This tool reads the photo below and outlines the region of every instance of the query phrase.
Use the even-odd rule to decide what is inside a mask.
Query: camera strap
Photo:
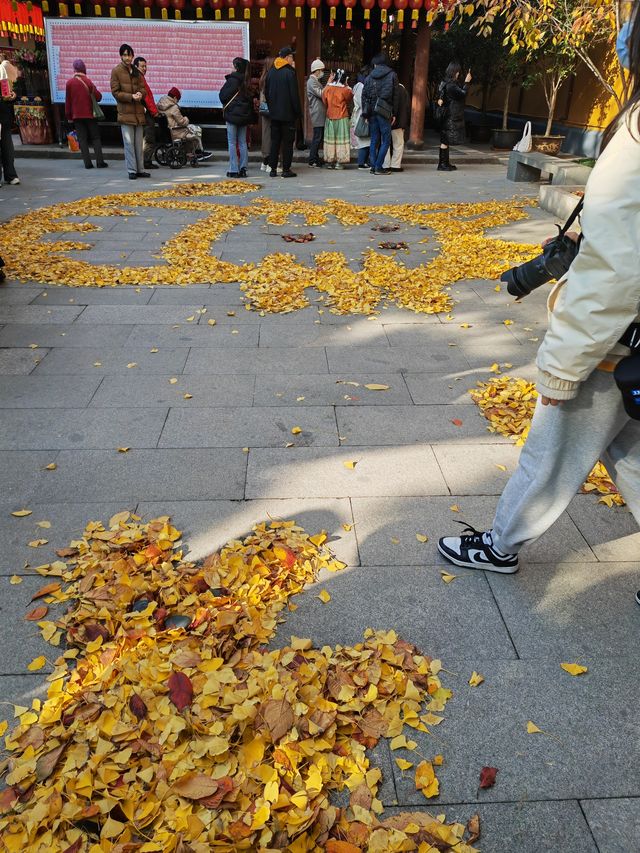
[[[564,236],[576,220],[580,215],[582,211],[584,203],[584,199],[582,197],[562,228],[560,229],[559,236]]]
[[[635,322],[630,325],[619,340],[619,343],[630,348],[634,351],[640,349],[640,323]]]

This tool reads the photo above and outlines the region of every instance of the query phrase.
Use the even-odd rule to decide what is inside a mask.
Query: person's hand
[[[391,126],[393,127],[396,123],[396,116],[392,116],[391,121]]]
[[[328,81],[329,84],[333,82],[335,78],[335,74],[333,71],[329,74]]]
[[[141,92],[137,92],[133,94],[132,98],[136,101],[140,101],[141,100],[143,96]]]
[[[16,99],[17,96],[15,91],[11,90],[9,96],[8,95],[8,100],[12,101]]]
[[[472,81],[472,75],[469,69],[465,78],[465,83],[468,84]]]
[[[574,242],[578,242],[580,236],[579,232],[571,231],[566,232],[565,236],[574,241]],[[542,246],[544,248],[553,240],[557,238],[554,236],[550,237],[543,241]]]
[[[552,405],[550,406],[556,407],[562,405],[563,401],[552,398],[547,397],[542,395],[541,400],[542,406],[547,406]]]

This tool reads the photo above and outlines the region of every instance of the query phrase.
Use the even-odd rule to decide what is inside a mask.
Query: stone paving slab
[[[320,318],[315,308],[303,308],[293,312],[286,313],[268,314],[263,311],[250,310],[245,303],[242,307],[232,304],[218,304],[206,306],[206,314],[200,314],[199,325],[207,325],[209,319],[215,319],[217,324],[231,326],[236,326],[240,324],[262,325],[267,317],[269,327],[291,326],[320,324]]]
[[[49,685],[45,679],[45,675],[37,673],[32,674],[28,673],[12,676],[0,676],[0,705],[3,709],[0,718],[6,719],[11,723],[13,716],[13,709],[7,706],[15,704],[30,707],[34,699],[46,700]]]
[[[254,405],[273,406],[285,406],[296,405],[300,407],[322,406],[326,405],[339,406],[394,407],[394,404],[411,402],[411,398],[403,379],[396,374],[384,374],[375,373],[364,375],[350,375],[344,380],[336,379],[336,375],[300,375],[272,374],[260,379],[256,382]],[[384,391],[367,389],[365,385],[374,383],[390,386]],[[349,383],[357,383],[358,387]]]
[[[168,347],[172,348],[181,347],[230,347],[237,348],[253,346],[258,347],[259,325],[238,324],[237,327],[198,325],[187,324],[174,327],[165,325],[142,325],[134,327],[126,341],[130,346],[147,347]],[[0,336],[0,346],[3,341]]]
[[[0,347],[28,347],[34,343],[41,347],[116,347],[124,345],[131,334],[132,326],[100,327],[82,326],[78,324],[70,325],[15,324],[7,324],[0,332]]]
[[[362,374],[374,370],[387,373],[404,372],[430,372],[438,374],[467,369],[470,363],[458,347],[432,347],[425,345],[415,347],[353,346],[328,346],[326,351],[330,372],[344,375],[348,373]]]
[[[192,449],[188,450],[164,449],[160,450],[134,449],[125,454],[115,450],[63,450],[56,456],[58,468],[55,481],[41,477],[37,487],[37,498],[42,501],[55,501],[61,495],[73,495],[75,500],[98,501],[121,501],[124,507],[140,499],[155,500],[194,500],[220,498],[241,499],[244,495],[246,456],[240,449],[220,449],[213,453],[209,450]],[[7,454],[0,454],[0,460]]]
[[[514,337],[509,328],[497,321],[492,323],[476,324],[466,329],[461,328],[459,323],[454,321],[447,324],[427,325],[407,322],[401,323],[385,323],[384,330],[391,346],[417,346],[424,344],[438,345],[442,346],[452,342],[461,345],[483,344],[488,340],[494,341],[496,345],[503,344],[509,345]]]
[[[2,320],[8,324],[37,324],[41,323],[52,324],[68,324],[77,319],[84,309],[82,306],[69,306],[65,307],[57,306],[48,307],[43,305],[3,305],[2,310]]]
[[[0,675],[19,675],[27,672],[27,665],[35,658],[42,655],[48,660],[41,673],[50,673],[53,669],[53,662],[64,649],[58,650],[43,640],[36,623],[24,620],[24,616],[37,605],[46,604],[46,599],[39,599],[35,603],[31,601],[32,597],[49,582],[50,578],[33,575],[21,577],[20,584],[11,584],[9,576],[0,576],[0,644],[4,652],[0,657]],[[49,605],[50,608],[46,618],[53,620],[62,612],[61,608]]]
[[[266,347],[275,346],[279,347],[356,346],[368,345],[388,348],[389,344],[383,327],[369,323],[363,318],[357,317],[348,325],[311,325],[301,323],[284,326],[278,326],[268,323],[262,323],[260,329],[260,347]]]
[[[479,374],[485,374],[493,363],[498,363],[502,374],[506,376],[520,377],[533,381],[537,378],[537,369],[535,365],[536,350],[534,345],[507,345],[499,344],[495,347],[460,347],[460,352],[465,358],[470,369],[477,374],[477,379],[485,381],[489,378]]]
[[[189,347],[173,348],[143,348],[126,346],[115,349],[106,347],[96,347],[52,348],[36,368],[36,375],[73,374],[77,375],[86,374],[97,376],[112,374],[128,375],[135,369],[136,373],[174,375],[182,372],[189,352]],[[130,363],[135,363],[135,368],[128,367]],[[158,349],[155,353],[150,349]]]
[[[200,316],[197,312],[204,306],[201,304],[175,306],[169,305],[90,305],[85,308],[78,322],[98,325],[123,324],[148,324],[153,325],[171,323],[185,323],[189,317],[193,317],[192,323],[196,324]]]
[[[372,447],[351,447],[334,450],[317,448],[259,449],[250,451],[246,491],[247,498],[271,497],[351,497],[384,495],[447,494],[448,490],[430,446],[386,448],[382,451]],[[355,470],[348,469],[343,463],[356,461]]]
[[[567,656],[557,655],[554,659],[533,661],[482,659],[481,654],[486,645],[481,640],[473,656],[455,661],[450,653],[443,658],[442,684],[453,690],[453,698],[447,704],[443,722],[428,735],[408,728],[412,739],[419,743],[415,752],[396,750],[396,757],[444,755],[444,762],[439,772],[440,796],[428,803],[435,811],[447,803],[552,800],[633,796],[637,790],[637,764],[640,754],[636,720],[631,712],[637,691],[634,674],[637,663],[635,652],[631,656],[601,657],[590,662],[589,674],[573,678],[558,666]],[[402,774],[394,764],[396,787],[400,804],[426,804],[410,773]],[[482,766],[498,767],[496,786],[478,792],[479,776]],[[478,688],[470,688],[466,682],[475,668],[486,679]],[[533,721],[545,734],[527,734],[527,721]],[[602,697],[606,697],[606,725],[603,721]]]
[[[11,306],[26,305],[32,302],[39,294],[43,292],[42,288],[32,288],[27,286],[23,286],[18,288],[9,288],[5,289],[4,284],[0,291],[0,306]],[[4,310],[3,312],[3,320],[4,318]]]
[[[281,374],[326,374],[328,371],[326,354],[323,348],[311,348],[301,351],[287,347],[232,349],[218,347],[193,347],[190,351],[183,372],[187,374],[197,373],[212,374],[256,374],[260,375]],[[256,381],[256,389],[263,380]]]
[[[160,447],[277,447],[281,448],[291,442],[295,447],[316,446],[338,447],[339,443],[334,410],[330,407],[306,408],[303,413],[294,408],[259,407],[235,408],[171,408],[159,442]],[[290,431],[301,424],[302,433],[295,435]]]
[[[457,535],[461,529],[461,522],[481,530],[490,528],[497,503],[497,497],[436,496],[407,498],[353,498],[352,502],[357,536],[363,565],[426,565],[440,564],[456,574],[456,570],[437,551],[438,537],[445,535]],[[565,513],[539,540],[523,549],[521,556],[522,571],[537,571],[537,563],[567,563],[571,562],[596,563],[596,557],[569,516]],[[427,544],[416,540],[416,534],[429,536]]]
[[[637,559],[640,554],[640,533],[637,525],[627,506],[610,508],[603,504],[593,495],[577,495],[569,506],[568,513],[599,560],[613,562]]]
[[[108,287],[73,287],[48,285],[44,291],[32,301],[33,305],[146,305],[153,296],[153,287],[124,287],[120,286]]]
[[[486,853],[541,853],[545,851],[556,851],[564,853],[622,853],[622,849],[618,851],[596,846],[579,803],[574,800],[561,800],[553,802],[475,803],[448,805],[445,810],[447,821],[456,820],[464,824],[476,813],[480,814],[482,834],[476,846]],[[412,811],[425,811],[431,814],[440,813],[443,809],[428,805],[424,807],[414,807]],[[399,808],[385,809],[382,819],[404,811]]]
[[[559,657],[570,662],[577,660],[588,667],[606,658],[636,654],[640,640],[640,621],[632,592],[638,585],[640,562],[590,563],[524,565],[515,577],[491,574],[488,580],[520,656],[528,658]],[[607,709],[614,699],[608,696]]]
[[[29,500],[37,491],[38,486],[44,467],[52,462],[56,462],[57,452],[28,450],[30,451],[0,451],[0,473],[2,488],[2,500],[13,503],[12,509],[21,509],[23,504]]]
[[[192,408],[199,406],[251,406],[253,398],[254,377],[247,375],[234,376],[230,375],[207,376],[203,375],[178,376],[162,375],[138,374],[132,369],[127,376],[113,375],[105,376],[99,389],[91,401],[91,406],[108,408],[117,407],[145,407],[149,406],[172,407],[186,406]],[[192,394],[191,398],[185,399],[184,394]],[[177,379],[177,383],[171,383],[170,379]]]
[[[434,405],[427,406],[403,406],[339,407],[336,412],[340,434],[347,444],[380,446],[417,443],[424,444],[455,443],[459,446],[466,443],[499,445],[503,444],[512,445],[512,441],[505,437],[487,432],[485,419],[475,410],[463,409],[455,405]]]
[[[233,539],[241,538],[249,533],[255,524],[277,520],[293,520],[311,535],[326,530],[330,548],[340,560],[352,566],[358,565],[359,557],[350,502],[347,498],[333,498],[303,499],[228,501],[188,501],[140,502],[137,512],[146,519],[169,514],[175,527],[183,532],[183,540],[189,560],[201,560]],[[344,529],[344,524],[351,526],[349,532]]]
[[[25,376],[0,376],[0,409],[35,408],[69,408],[87,406],[101,382],[101,376],[77,376],[71,381],[66,377],[34,375]]]
[[[150,301],[151,305],[162,304],[188,304],[195,300],[206,306],[221,305],[241,306],[243,294],[238,284],[197,285],[156,287]]]
[[[11,349],[5,348],[0,350],[0,376],[5,375],[26,375],[30,374],[47,354],[48,350],[43,349],[33,350],[29,348],[17,348]]]
[[[459,495],[500,495],[505,486],[508,478],[515,470],[521,449],[506,442],[501,444],[435,444],[433,449],[446,482],[451,493]],[[499,468],[498,465],[506,466],[506,472]]]
[[[36,409],[0,409],[0,450],[44,449],[53,450],[79,448],[115,448],[122,446],[153,448],[157,446],[167,415],[167,408],[142,408],[98,410],[75,408],[53,409],[40,408]]]
[[[334,574],[311,586],[293,600],[298,606],[296,611],[287,615],[285,624],[280,627],[275,644],[282,647],[289,642],[291,636],[310,637],[318,648],[326,644],[352,645],[362,641],[365,629],[393,630],[432,657],[461,658],[473,657],[479,661],[516,658],[516,653],[483,573],[459,569],[461,580],[446,584],[442,582],[439,568],[434,566],[399,566],[354,567]],[[322,588],[332,596],[326,605],[317,597]]]
[[[640,839],[640,797],[631,798],[582,800],[580,804],[597,845],[599,853],[627,853],[638,849],[638,839]]]
[[[444,376],[440,376],[429,373],[404,373],[404,379],[412,399],[413,403],[420,406],[450,404],[471,406],[475,405],[468,391],[471,388],[475,387],[477,381],[487,381],[496,376],[486,369],[482,371],[461,370],[452,372]],[[463,411],[462,416],[469,416]]]
[[[49,561],[56,549],[67,547],[72,540],[79,538],[89,521],[101,521],[105,526],[114,514],[125,509],[135,510],[135,503],[124,504],[120,502],[104,503],[65,503],[57,499],[49,503],[41,503],[37,495],[36,500],[30,501],[28,507],[33,512],[29,517],[17,518],[10,514],[17,507],[12,503],[0,503],[0,538],[3,546],[0,550],[0,575],[25,574],[33,574],[34,567]],[[48,546],[35,549],[29,547],[26,543],[39,538],[46,538],[49,542]],[[50,529],[44,529],[38,526],[37,521],[48,521],[52,523]]]

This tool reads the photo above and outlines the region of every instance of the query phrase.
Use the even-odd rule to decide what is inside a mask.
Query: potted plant
[[[504,82],[505,87],[502,110],[502,122],[501,127],[493,132],[492,143],[493,149],[511,150],[522,136],[522,130],[508,127],[510,97],[513,86],[528,87],[532,84],[534,78],[529,73],[528,59],[522,50],[515,51],[506,53],[499,67],[499,75]]]

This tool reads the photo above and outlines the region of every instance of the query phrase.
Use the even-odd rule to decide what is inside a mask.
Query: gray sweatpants
[[[526,544],[540,537],[566,509],[597,461],[601,459],[628,505],[636,521],[640,526],[640,421],[631,420],[624,411],[620,394],[611,373],[595,370],[581,386],[578,396],[556,407],[544,406],[538,401],[527,440],[520,457],[518,468],[510,479],[499,501],[492,530],[494,546],[504,553],[515,554]]]

